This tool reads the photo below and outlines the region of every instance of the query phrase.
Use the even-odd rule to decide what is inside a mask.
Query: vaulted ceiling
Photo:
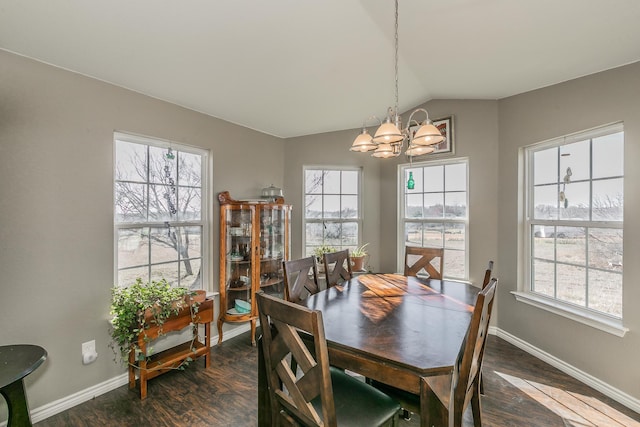
[[[390,0],[186,0],[182,1],[132,0],[0,0],[0,48],[280,137],[289,137],[359,127],[370,114],[381,116],[394,104],[394,2]],[[498,99],[638,61],[640,57],[640,0],[399,0],[399,92],[401,112],[432,99]]]

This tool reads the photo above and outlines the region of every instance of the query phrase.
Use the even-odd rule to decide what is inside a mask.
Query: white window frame
[[[363,219],[362,204],[363,172],[362,167],[336,166],[317,165],[303,165],[302,188],[302,194],[303,206],[306,204],[306,171],[311,170],[338,171],[354,171],[358,173],[358,180],[357,195],[358,217],[343,219],[339,218],[319,219],[307,219],[306,214],[306,208],[303,207],[302,220],[302,256],[305,257],[307,252],[306,235],[306,227],[307,223],[347,223],[356,222],[358,227],[358,246],[362,245],[362,229]]]
[[[200,155],[202,159],[201,166],[201,213],[200,220],[194,221],[171,221],[171,225],[183,227],[193,226],[202,228],[201,244],[202,248],[200,268],[201,272],[201,288],[210,292],[210,273],[211,269],[210,242],[210,202],[212,185],[210,181],[211,167],[209,151],[207,150],[161,139],[120,132],[114,132],[113,149],[113,173],[114,197],[112,204],[114,219],[113,223],[114,227],[114,283],[118,286],[124,286],[118,282],[119,273],[118,256],[118,235],[120,230],[140,227],[155,228],[167,226],[165,221],[145,221],[122,223],[116,223],[115,189],[116,177],[116,145],[117,140],[165,149],[171,148],[181,152]]]
[[[576,221],[559,219],[555,220],[537,220],[532,218],[533,200],[533,153],[546,149],[624,131],[623,123],[616,123],[534,144],[520,149],[520,178],[522,183],[520,196],[521,226],[519,230],[520,237],[519,276],[517,291],[510,292],[515,296],[516,300],[612,334],[623,338],[628,330],[623,324],[623,317],[619,318],[591,309],[573,304],[532,291],[532,250],[531,227],[544,221],[545,225],[624,229],[624,221],[604,221],[584,220]]]
[[[406,244],[404,236],[405,222],[419,222],[440,223],[444,224],[448,223],[463,224],[465,229],[465,247],[464,251],[465,263],[465,268],[464,277],[455,277],[447,276],[447,271],[445,267],[444,276],[445,278],[468,282],[469,278],[469,242],[470,238],[469,233],[469,159],[465,157],[452,158],[422,161],[398,165],[398,217],[397,240],[399,249],[397,252],[397,272],[403,272],[405,259],[404,249]],[[453,165],[456,164],[464,164],[466,168],[466,218],[424,218],[417,220],[406,221],[405,214],[405,199],[407,182],[405,173],[407,169],[419,167],[427,167],[445,165]]]

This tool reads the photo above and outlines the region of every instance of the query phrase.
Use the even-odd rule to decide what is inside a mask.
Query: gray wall
[[[500,328],[638,399],[640,395],[637,360],[640,347],[640,313],[636,307],[640,297],[638,282],[640,275],[640,223],[638,219],[640,212],[640,170],[635,163],[640,157],[640,62],[627,66],[505,99],[499,102],[500,167],[499,180],[499,255],[497,264],[500,268],[499,304],[498,308]],[[618,121],[624,121],[625,141],[625,160],[624,290],[623,313],[625,326],[631,329],[623,339],[582,324],[515,301],[510,292],[516,290],[518,279],[518,248],[517,233],[520,220],[518,216],[518,152],[520,148],[537,142]]]
[[[124,372],[123,367],[114,363],[108,340],[109,289],[113,284],[113,130],[136,133],[209,149],[213,160],[213,187],[211,205],[211,290],[217,290],[218,191],[229,190],[234,197],[257,197],[261,188],[272,183],[283,188],[287,202],[293,204],[292,258],[302,255],[302,165],[355,166],[363,167],[363,241],[370,242],[371,264],[378,271],[395,271],[397,247],[397,165],[406,159],[380,160],[347,151],[358,129],[282,140],[97,81],[0,51],[0,201],[0,274],[0,343],[37,343],[49,350],[49,360],[26,380],[31,408],[36,408],[112,378]],[[640,296],[635,282],[640,278],[640,267],[632,262],[640,256],[640,225],[635,218],[640,212],[639,169],[627,163],[625,197],[625,323],[631,330],[625,338],[618,338],[583,325],[516,302],[509,291],[517,289],[518,148],[542,140],[620,120],[625,121],[626,159],[640,159],[640,63],[498,101],[438,100],[424,104],[432,117],[455,115],[456,156],[469,157],[470,205],[470,280],[479,282],[488,259],[496,260],[496,273],[500,278],[500,290],[493,320],[503,329],[640,400],[640,384],[634,363],[640,343],[637,333],[640,317],[633,304]],[[80,343],[96,338],[100,358],[93,365],[81,365]],[[4,407],[0,407],[0,421],[6,418]]]
[[[48,350],[48,361],[26,379],[31,409],[36,408],[124,373],[124,368],[113,361],[113,353],[108,347],[108,315],[113,278],[113,131],[117,130],[166,139],[210,150],[213,161],[213,195],[228,189],[234,197],[258,197],[261,189],[270,184],[283,185],[284,141],[164,102],[5,52],[0,51],[0,215],[0,290],[0,344],[19,343],[37,343]],[[217,290],[218,201],[214,196],[211,200],[212,271],[210,289]],[[96,339],[99,359],[88,367],[81,364],[81,342]],[[0,404],[0,421],[4,416],[3,400]]]

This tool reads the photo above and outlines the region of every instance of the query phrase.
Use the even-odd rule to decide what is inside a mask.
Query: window
[[[196,289],[203,289],[205,266],[203,260],[208,260],[206,240],[207,231],[206,220],[206,176],[207,152],[162,141],[116,133],[115,139],[114,192],[114,212],[115,266],[118,286],[127,286],[140,277],[143,281],[165,279],[172,285]]]
[[[305,168],[304,173],[305,203],[304,216],[305,256],[312,256],[315,248],[324,245],[333,247],[337,250],[347,249],[353,249],[359,245],[359,236],[361,216],[359,208],[360,169],[339,169]]]
[[[403,237],[404,241],[399,242],[399,247],[409,246],[438,247],[445,249],[443,273],[445,277],[466,280],[468,276],[467,260],[468,196],[468,161],[456,159],[455,161],[418,163],[400,166],[400,192],[401,199],[400,231],[399,235]],[[399,251],[398,267],[404,266],[404,251]],[[412,189],[407,187],[411,177],[414,184]]]
[[[587,317],[593,317],[593,313],[616,319],[622,319],[623,269],[623,235],[624,135],[622,123],[557,139],[525,149],[526,180],[525,239],[525,254],[527,266],[525,277],[525,291],[552,301],[555,307],[575,311]]]

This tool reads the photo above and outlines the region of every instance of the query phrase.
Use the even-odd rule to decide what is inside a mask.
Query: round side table
[[[44,362],[47,356],[46,350],[40,346],[32,345],[24,345],[12,345],[0,346],[0,392],[6,400],[8,408],[8,426],[32,426],[30,417],[23,379],[32,372]]]

